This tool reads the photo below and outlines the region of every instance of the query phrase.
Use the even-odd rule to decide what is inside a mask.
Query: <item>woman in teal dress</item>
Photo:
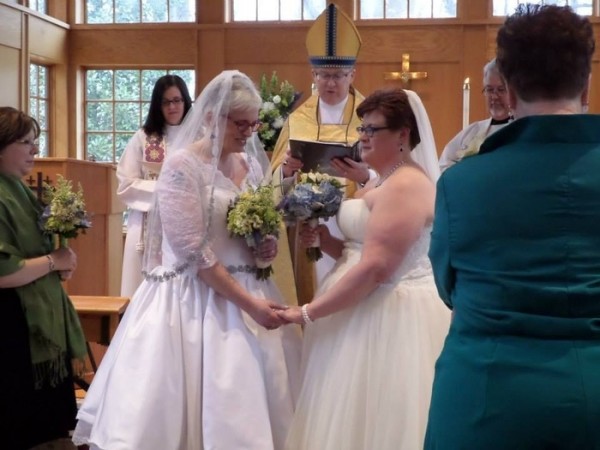
[[[430,256],[440,296],[454,311],[453,321],[441,355],[437,362],[425,448],[449,450],[540,450],[544,449],[577,450],[600,449],[600,220],[600,116],[584,114],[588,101],[592,55],[596,44],[589,19],[577,15],[568,7],[523,5],[502,25],[497,37],[497,59],[500,70],[507,82],[510,102],[516,120],[487,139],[476,156],[467,158],[443,173],[438,183]]]
[[[76,266],[76,256],[71,249],[64,248],[53,250],[51,239],[42,233],[38,223],[42,208],[34,195],[20,179],[30,173],[38,150],[36,140],[40,132],[38,124],[34,119],[11,107],[0,107],[0,362],[0,440],[2,449],[24,450],[51,440],[67,438],[75,423],[76,407],[72,375],[82,371],[82,360],[86,353],[85,341],[76,313],[60,282],[69,278]]]

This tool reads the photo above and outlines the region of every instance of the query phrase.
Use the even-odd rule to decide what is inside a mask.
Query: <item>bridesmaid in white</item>
[[[338,260],[311,303],[279,312],[286,320],[305,324],[305,339],[302,361],[303,383],[286,449],[353,450],[417,450],[423,446],[435,362],[440,352],[449,326],[450,312],[439,300],[427,254],[434,208],[435,182],[439,175],[436,152],[429,120],[419,97],[413,92],[399,89],[377,91],[365,99],[356,110],[363,123],[358,129],[362,146],[362,159],[380,174],[357,193],[357,198],[344,201],[338,214],[338,223],[345,237],[344,241],[332,237],[323,225],[314,231],[307,227],[302,230],[303,243],[310,244],[319,233],[322,249]]]
[[[121,296],[131,298],[142,280],[142,263],[144,250],[145,218],[151,206],[157,179],[168,149],[175,139],[179,126],[192,105],[192,101],[184,80],[176,75],[165,75],[157,80],[154,86],[148,113],[143,126],[130,139],[120,158],[116,173],[119,183],[117,190],[117,196],[129,209],[127,224],[127,234],[125,239],[121,285]]]
[[[78,417],[79,421],[73,439],[76,444],[89,444],[92,449],[123,450],[282,449],[294,409],[300,354],[299,327],[280,327],[283,323],[277,312],[286,306],[272,281],[257,281],[253,254],[243,239],[230,237],[226,227],[226,215],[230,202],[245,189],[268,181],[269,163],[256,134],[261,99],[251,80],[239,71],[224,71],[209,83],[186,118],[166,159],[156,189],[156,202],[149,215],[149,238],[145,264],[146,278],[136,292],[92,383]],[[270,240],[257,249],[261,258],[271,260],[276,254],[276,240]]]

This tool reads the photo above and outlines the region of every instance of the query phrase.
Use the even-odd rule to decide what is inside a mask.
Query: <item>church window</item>
[[[85,0],[85,23],[92,24],[123,23],[154,23],[177,22],[195,22],[196,18],[196,4],[197,0],[130,0],[126,1],[120,0]]]
[[[49,157],[49,106],[50,101],[49,94],[49,69],[47,66],[31,63],[29,73],[29,113],[38,123],[40,127],[40,135],[38,139],[38,146],[39,152],[38,157]]]
[[[512,14],[518,5],[527,3],[547,5],[553,4],[561,6],[571,6],[576,13],[580,15],[584,15],[588,16],[594,14],[594,0],[493,0],[493,16],[504,16]],[[597,10],[595,13],[598,14]]]
[[[85,80],[85,140],[84,144],[85,150],[83,157],[88,160],[117,163],[126,145],[136,131],[141,127],[147,116],[153,88],[157,79],[166,74],[175,74],[180,76],[186,83],[191,96],[195,94],[195,70],[135,70],[91,69],[86,71]]]

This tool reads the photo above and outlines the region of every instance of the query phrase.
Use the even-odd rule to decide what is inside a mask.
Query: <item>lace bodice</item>
[[[362,250],[367,222],[370,216],[370,212],[364,200],[360,199],[350,199],[343,202],[338,212],[337,219],[339,227],[346,239],[345,246],[348,251],[360,253]],[[397,281],[401,279],[413,279],[431,275],[431,265],[427,254],[430,242],[431,225],[423,229],[421,234],[417,241],[412,246],[404,260],[390,281]]]
[[[191,152],[183,153],[173,158],[175,162],[166,166],[161,176],[160,209],[164,237],[162,245],[162,265],[167,268],[187,267],[194,272],[199,267],[207,267],[218,261],[227,267],[246,267],[254,264],[254,259],[244,239],[230,237],[226,224],[227,211],[232,200],[249,186],[257,186],[263,178],[259,166],[248,160],[249,171],[241,186],[237,186],[218,170],[213,179],[207,175],[213,172],[209,166],[203,163]]]

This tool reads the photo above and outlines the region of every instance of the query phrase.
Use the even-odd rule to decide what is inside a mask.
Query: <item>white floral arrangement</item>
[[[268,82],[266,75],[262,74],[260,86],[260,94],[263,102],[259,115],[259,119],[261,125],[258,131],[258,135],[266,151],[273,151],[276,143],[286,119],[292,111],[296,101],[300,98],[300,94],[295,91],[293,86],[287,81],[279,82],[276,72],[274,72]]]

